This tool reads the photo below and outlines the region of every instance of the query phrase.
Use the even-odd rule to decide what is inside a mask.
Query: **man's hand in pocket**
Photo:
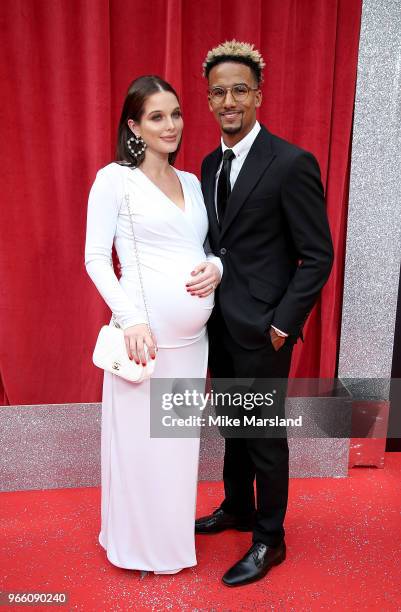
[[[286,340],[286,337],[281,336],[271,327],[269,331],[272,344],[276,352],[277,351],[283,346]]]

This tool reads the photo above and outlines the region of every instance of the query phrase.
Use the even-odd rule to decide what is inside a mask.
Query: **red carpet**
[[[363,467],[351,470],[349,479],[291,479],[290,484],[290,500],[286,523],[287,561],[271,571],[265,579],[252,585],[234,589],[225,588],[220,581],[222,573],[246,551],[250,542],[250,535],[232,531],[213,536],[197,536],[198,566],[171,577],[148,574],[141,578],[139,573],[114,567],[107,560],[98,542],[100,490],[95,488],[17,492],[1,494],[1,591],[67,591],[70,601],[57,609],[98,611],[116,610],[239,611],[269,611],[340,610],[399,611],[401,607],[400,543],[401,539],[400,492],[401,453],[388,453],[384,470]],[[198,499],[198,513],[203,514],[215,508],[221,500],[221,483],[200,483]],[[45,610],[50,606],[32,607]]]

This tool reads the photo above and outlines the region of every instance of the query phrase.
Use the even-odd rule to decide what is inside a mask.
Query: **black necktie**
[[[227,206],[227,202],[231,192],[230,174],[232,161],[235,157],[234,152],[230,149],[225,149],[223,156],[223,161],[218,181],[217,190],[217,208],[219,223],[221,227],[222,225]]]

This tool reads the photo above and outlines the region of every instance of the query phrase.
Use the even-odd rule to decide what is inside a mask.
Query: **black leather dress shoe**
[[[213,534],[221,532],[228,529],[235,529],[239,531],[252,531],[254,523],[254,515],[250,515],[245,517],[239,517],[226,513],[223,509],[219,508],[210,515],[200,518],[195,521],[195,533],[200,534]]]
[[[272,567],[279,564],[285,560],[286,554],[286,547],[284,541],[275,547],[268,546],[260,542],[254,543],[244,557],[226,572],[222,579],[224,584],[232,587],[244,585],[262,579]]]

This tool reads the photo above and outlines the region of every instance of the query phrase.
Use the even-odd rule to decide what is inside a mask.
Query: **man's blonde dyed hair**
[[[203,76],[207,78],[212,68],[219,63],[230,61],[246,64],[251,68],[259,85],[263,82],[263,71],[265,63],[259,51],[255,49],[253,44],[238,41],[234,39],[225,42],[215,47],[208,52],[203,63]]]

